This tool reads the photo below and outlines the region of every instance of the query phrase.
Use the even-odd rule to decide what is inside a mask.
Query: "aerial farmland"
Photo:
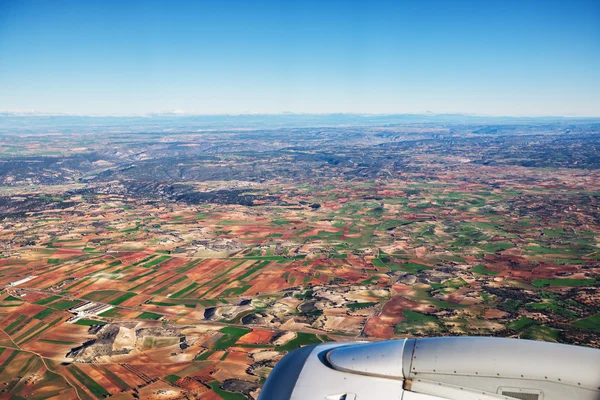
[[[77,136],[3,134],[1,146],[11,145],[11,154],[3,153],[0,186],[0,391],[19,398],[95,399],[110,396],[120,399],[153,398],[255,399],[271,369],[284,354],[301,346],[331,341],[377,340],[405,337],[468,335],[515,337],[600,347],[600,172],[597,125],[574,124],[575,134],[565,135],[563,124],[540,127],[523,125],[486,131],[483,126],[430,124],[413,125],[193,133],[188,130],[143,136],[138,132]],[[59,150],[58,141],[72,143],[68,151]]]

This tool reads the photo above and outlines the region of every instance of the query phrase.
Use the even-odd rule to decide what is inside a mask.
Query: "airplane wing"
[[[406,339],[376,342],[332,343],[305,347],[289,353],[276,366],[269,376],[258,400],[419,400],[490,400],[494,399],[515,400],[565,400],[569,399],[600,400],[600,350],[577,346],[517,339],[478,337],[444,337],[440,338]]]

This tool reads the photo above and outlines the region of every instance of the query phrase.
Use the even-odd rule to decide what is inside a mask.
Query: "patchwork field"
[[[224,138],[211,134],[174,134],[176,138],[158,135],[151,146],[133,135],[107,137],[92,135],[84,157],[97,157],[107,162],[63,169],[36,153],[27,163],[41,156],[53,179],[30,181],[15,167],[1,173],[0,220],[0,393],[17,398],[170,398],[235,399],[256,398],[270,370],[284,354],[301,346],[329,341],[374,340],[413,336],[480,335],[515,337],[600,347],[600,173],[591,154],[577,152],[573,140],[581,146],[597,145],[594,134],[566,140],[558,133],[518,133],[472,136],[473,128],[456,135],[436,126],[408,133],[399,128],[373,128],[308,132],[309,145],[298,132],[235,133]],[[45,136],[14,139],[26,155],[28,147]],[[248,149],[225,150],[227,142],[246,140]],[[432,135],[446,137],[445,148]],[[107,155],[106,147],[126,155]],[[181,157],[175,164],[168,149]],[[509,141],[514,151],[506,153]]]

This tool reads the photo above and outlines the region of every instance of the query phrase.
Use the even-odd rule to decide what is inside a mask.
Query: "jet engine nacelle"
[[[280,361],[271,373],[258,400],[430,400],[443,399],[462,400],[513,399],[530,400],[600,400],[600,349],[526,340],[480,337],[444,337],[438,338],[408,339],[374,342],[333,343],[309,346],[291,352]]]

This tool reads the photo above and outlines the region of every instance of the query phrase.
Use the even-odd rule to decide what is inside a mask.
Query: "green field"
[[[88,319],[78,319],[74,324],[87,326],[100,325],[104,325],[107,323],[100,321]]]
[[[62,341],[56,340],[44,339],[40,339],[39,342],[62,345],[77,345],[77,343],[75,342]]]
[[[403,314],[406,319],[395,326],[395,332],[399,334],[404,334],[408,333],[413,334],[434,333],[440,331],[440,322],[436,317],[427,315],[410,310],[403,310]]]
[[[410,263],[401,264],[397,264],[397,269],[391,269],[394,270],[402,270],[413,273],[417,273],[424,270],[432,269],[432,267],[425,265],[413,262],[408,262]]]
[[[471,271],[477,274],[491,276],[497,275],[499,272],[487,270],[485,266],[483,264],[479,264],[471,269]]]
[[[192,282],[192,283],[179,291],[170,296],[170,298],[178,298],[182,296],[182,295],[195,289],[198,287],[200,287],[200,285],[195,282]]]
[[[212,350],[206,350],[200,354],[197,356],[196,356],[195,360],[202,361],[207,359],[215,352]]]
[[[164,379],[170,383],[172,383],[171,384],[180,379],[180,376],[172,374],[171,375],[165,376],[165,378]]]
[[[115,308],[113,308],[98,314],[98,316],[105,317],[115,317],[119,316],[119,309]]]
[[[40,319],[40,320],[52,314],[55,310],[49,308],[44,310],[43,310],[36,314],[33,318]]]
[[[82,299],[99,302],[103,302],[112,297],[123,292],[121,292],[117,290],[113,290],[109,289],[110,290],[104,290],[96,291],[88,293],[82,297]]]
[[[533,324],[535,321],[529,318],[525,317],[521,317],[520,319],[510,322],[507,326],[508,329],[515,330],[519,331]]]
[[[82,371],[75,365],[71,363],[70,370],[71,374],[81,383],[91,391],[95,395],[99,397],[108,397],[110,394],[99,384]]]
[[[571,325],[575,326],[575,327],[591,331],[600,333],[600,314],[597,314],[590,317],[576,321]]]
[[[347,302],[346,307],[354,311],[358,309],[366,308],[374,306],[378,304],[377,302],[360,302],[356,303],[348,303]]]
[[[224,334],[221,338],[220,337],[213,347],[216,350],[226,350],[230,347],[234,345],[239,339],[250,331],[249,329],[240,328],[236,327],[225,327],[219,330]]]
[[[15,331],[17,327],[27,319],[28,318],[24,315],[19,315],[13,322],[4,329],[4,331],[10,334],[11,334],[14,329]]]
[[[128,292],[111,301],[107,304],[114,305],[118,305],[122,303],[135,296],[136,296],[136,293]]]
[[[36,301],[35,304],[44,305],[45,305],[54,301],[60,298],[59,296],[53,296],[55,295]]]
[[[162,316],[163,315],[151,312],[143,312],[140,314],[135,318],[140,319],[145,319],[156,320],[161,318]]]
[[[600,285],[600,281],[592,279],[566,279],[533,279],[532,283],[535,287],[540,288],[551,286],[578,287],[587,286],[596,286]]]
[[[7,365],[8,366],[21,352],[18,350],[12,349],[11,348],[12,352],[0,366],[0,371],[4,371]],[[4,348],[2,348],[3,350],[4,352]]]
[[[79,304],[81,304],[81,301],[71,300],[60,300],[55,302],[48,305],[48,307],[50,307],[59,310],[63,310],[71,308]]]
[[[223,400],[247,400],[246,396],[243,395],[239,393],[234,393],[230,392],[220,389],[220,382],[216,381],[214,381],[209,383],[209,384],[213,391],[219,395]]]
[[[556,342],[558,337],[559,331],[556,329],[548,327],[536,325],[532,325],[522,333],[520,337],[523,339],[527,339],[547,341],[551,341]]]
[[[166,256],[161,256],[159,257],[154,259],[142,265],[144,267],[149,268],[155,266],[164,262],[170,259],[172,257]]]
[[[308,345],[315,344],[319,344],[324,342],[316,336],[318,335],[301,332],[297,332],[296,337],[287,343],[281,346],[277,346],[276,349],[278,351],[291,351],[297,348]]]

